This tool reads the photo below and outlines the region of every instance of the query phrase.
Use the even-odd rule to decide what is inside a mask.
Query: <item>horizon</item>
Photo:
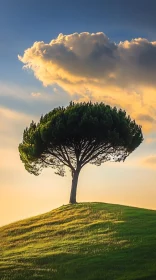
[[[71,177],[70,172],[63,178],[55,174],[52,169],[43,170],[41,174],[37,177],[30,174],[25,170],[19,156],[18,146],[22,139],[23,132],[32,120],[39,121],[40,116],[59,106],[67,106],[70,101],[80,102],[86,101],[101,102],[124,109],[138,124],[142,125],[144,140],[142,144],[128,157],[124,163],[105,163],[98,167],[88,164],[80,174],[77,198],[78,202],[100,202],[132,206],[142,208],[156,210],[156,190],[155,186],[156,174],[156,86],[155,82],[156,64],[156,20],[154,12],[156,8],[156,4],[154,0],[130,1],[120,1],[110,0],[109,2],[100,0],[95,1],[76,1],[73,6],[71,0],[43,1],[38,0],[23,2],[16,0],[12,7],[11,0],[0,1],[1,36],[0,51],[0,114],[1,118],[0,125],[1,129],[0,150],[1,161],[0,166],[0,226],[44,213],[68,203],[71,185]]]

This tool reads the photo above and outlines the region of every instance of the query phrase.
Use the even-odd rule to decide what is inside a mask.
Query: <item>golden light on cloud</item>
[[[19,128],[23,126],[23,124],[25,124],[31,120],[32,116],[30,114],[30,116],[23,113],[12,110],[8,108],[2,107],[0,107],[0,119],[1,119],[0,123],[0,127],[1,131],[3,134],[3,136],[5,136],[7,132],[13,132],[15,135],[15,133],[17,130]],[[1,141],[3,137],[1,137],[0,141]]]
[[[146,167],[152,168],[156,169],[156,155],[152,155],[150,156],[149,156],[142,160],[142,165],[144,165]]]
[[[93,33],[84,32],[79,34],[75,33],[68,35],[59,34],[57,38],[52,40],[50,43],[36,42],[24,52],[23,56],[18,56],[19,60],[24,63],[24,67],[33,70],[35,77],[41,81],[44,86],[56,84],[72,95],[76,95],[76,99],[80,101],[88,100],[97,101],[101,101],[123,108],[142,125],[145,132],[155,130],[156,126],[156,82],[155,78],[156,68],[156,42],[150,42],[146,39],[139,38],[118,43],[112,42],[103,32]]]
[[[27,115],[20,113],[19,113],[15,111],[4,107],[0,107],[0,117],[1,119],[5,118],[5,120],[7,119],[11,120],[9,119],[14,120],[21,120],[21,118],[28,118]],[[0,124],[2,125],[3,123],[2,121]]]
[[[149,144],[156,142],[156,138],[149,137],[146,139],[146,143]]]
[[[0,153],[1,161],[2,165],[3,165],[6,159],[5,155],[7,154],[8,155],[9,154],[9,150],[15,149],[16,151],[17,156],[18,154],[17,150],[18,146],[18,141],[20,141],[22,136],[23,130],[24,127],[28,125],[31,120],[34,119],[36,120],[33,115],[29,115],[9,109],[10,108],[0,107],[0,127],[1,131],[0,144]],[[6,153],[4,152],[5,150],[6,148]]]

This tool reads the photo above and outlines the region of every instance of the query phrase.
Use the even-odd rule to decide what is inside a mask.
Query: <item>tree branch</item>
[[[99,149],[96,149],[97,153],[96,154],[92,154],[90,153],[83,162],[82,165],[82,167],[91,161],[99,156],[99,155],[104,153],[108,151],[111,147],[111,144],[110,146],[106,148],[99,151]],[[91,156],[90,158],[88,157]]]
[[[73,172],[74,171],[75,171],[74,167],[72,165],[67,151],[65,146],[63,146],[63,148],[67,157],[67,160],[66,160]],[[63,155],[64,155],[61,147],[60,148],[61,150]]]
[[[64,164],[68,167],[72,169],[72,171],[76,171],[75,170],[70,161],[71,160],[68,161],[63,152],[61,148],[60,147],[59,145],[59,149],[61,150],[61,154],[59,150],[58,152],[58,149],[55,148],[55,149],[57,152],[57,154],[52,151],[51,152],[48,148],[48,151],[51,155],[55,157]]]
[[[103,144],[98,144],[90,147],[90,149],[88,149],[88,151],[85,156],[84,158],[83,156],[82,164],[87,160],[88,160],[90,156],[92,156],[93,153],[100,150],[102,147],[102,150],[105,146],[106,148],[106,144],[105,144],[101,143]]]
[[[92,141],[88,141],[84,147],[83,148],[83,152],[80,159],[80,162],[81,164],[84,158],[93,146],[95,141],[93,139]]]
[[[59,157],[60,155],[59,156],[53,152],[52,153],[49,149],[48,151],[51,155],[55,157],[61,162],[65,165],[70,168],[70,167],[66,161],[63,161],[65,160]]]

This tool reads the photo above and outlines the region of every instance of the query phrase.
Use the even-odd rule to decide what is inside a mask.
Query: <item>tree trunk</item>
[[[71,190],[70,199],[69,203],[75,204],[76,202],[76,195],[78,180],[78,178],[80,171],[76,170],[73,175],[72,179],[72,183]]]

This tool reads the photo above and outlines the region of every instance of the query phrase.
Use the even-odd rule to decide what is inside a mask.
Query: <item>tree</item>
[[[30,173],[38,176],[42,169],[49,166],[57,170],[55,173],[64,176],[66,166],[70,169],[72,176],[72,182],[70,198],[70,203],[76,203],[76,193],[79,174],[82,168],[88,163],[94,164],[98,166],[107,161],[113,161],[118,162],[123,161],[140,145],[143,140],[141,126],[137,125],[135,121],[128,116],[124,110],[113,108],[103,103],[75,103],[71,102],[66,108],[60,107],[54,109],[44,116],[41,116],[40,120],[37,124],[32,121],[29,127],[24,130],[22,143],[19,146],[20,157],[25,166],[25,169]]]

